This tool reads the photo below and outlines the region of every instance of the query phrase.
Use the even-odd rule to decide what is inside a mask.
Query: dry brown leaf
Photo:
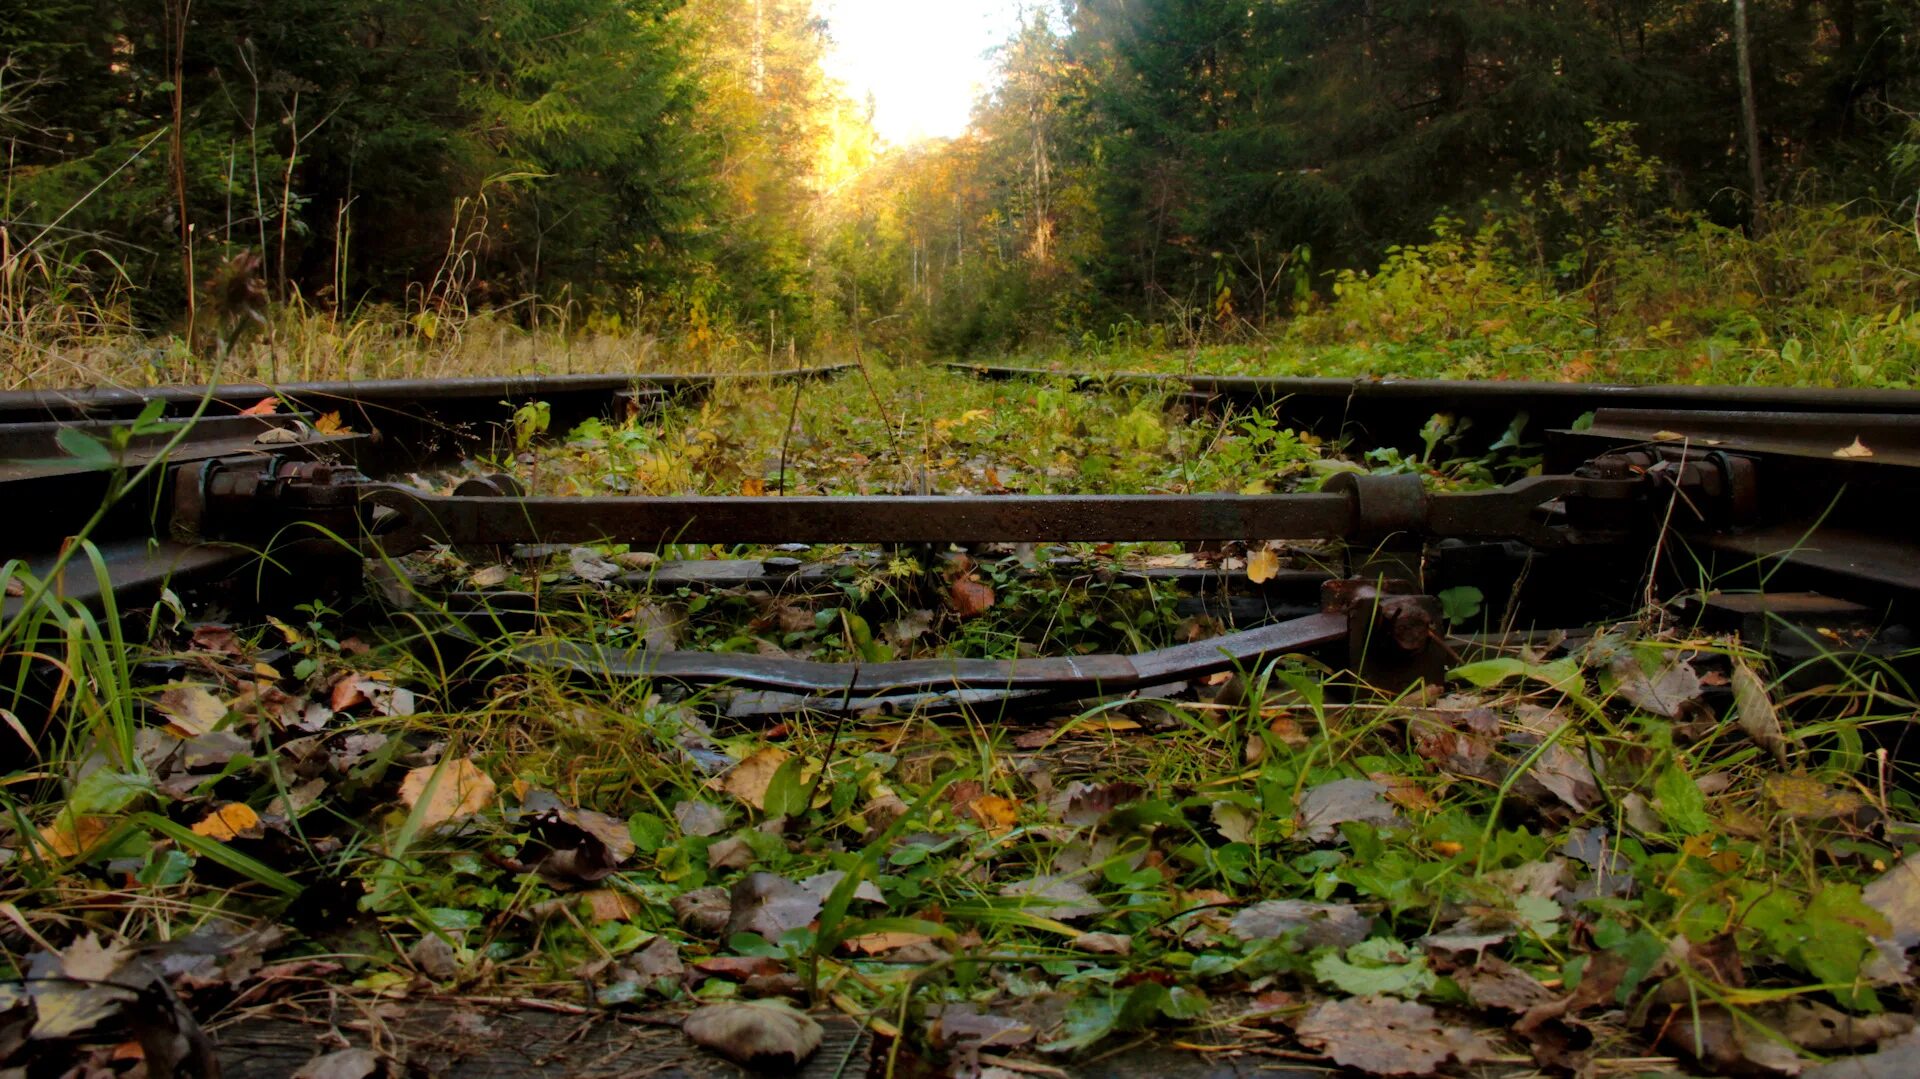
[[[195,737],[211,733],[227,715],[228,707],[206,687],[196,684],[183,683],[169,686],[156,699],[154,707],[168,719],[168,728],[183,737]]]
[[[761,1067],[782,1067],[791,1074],[819,1048],[824,1030],[810,1017],[786,1005],[770,1001],[713,1003],[692,1013],[683,1023],[683,1030],[693,1041],[742,1065]]]
[[[995,593],[991,586],[967,575],[955,580],[950,590],[949,603],[953,610],[963,619],[979,615],[990,609],[995,601]]]
[[[369,697],[366,691],[366,680],[356,675],[349,674],[336,681],[331,688],[329,696],[330,707],[336,712],[342,712],[369,701]]]
[[[1324,842],[1335,838],[1339,823],[1360,822],[1379,825],[1393,825],[1399,821],[1391,805],[1385,800],[1386,788],[1370,780],[1343,779],[1324,783],[1307,790],[1299,801],[1296,823],[1303,838],[1313,842]]]
[[[466,818],[484,810],[492,804],[496,793],[495,782],[468,758],[456,758],[410,770],[403,779],[400,791],[401,801],[411,812],[425,800],[425,807],[419,810],[421,827],[426,828]]]
[[[1856,437],[1851,444],[1833,452],[1833,457],[1844,459],[1855,459],[1870,458],[1874,456],[1873,451],[1866,446],[1860,438]]]
[[[1091,954],[1125,957],[1130,955],[1133,949],[1133,937],[1124,934],[1087,932],[1071,939],[1068,945],[1075,950]]]
[[[195,834],[225,842],[240,838],[257,838],[264,834],[258,813],[245,803],[233,802],[214,810],[192,826],[192,830]]]
[[[822,900],[811,891],[779,875],[765,872],[754,872],[735,884],[730,893],[730,917],[726,928],[729,935],[745,932],[757,933],[771,941],[776,941],[788,931],[806,926],[818,916],[823,906]]]
[[[734,766],[719,782],[720,788],[756,810],[764,810],[766,793],[774,775],[791,754],[776,747],[766,747],[757,751]]]
[[[1735,658],[1731,680],[1737,721],[1743,732],[1758,746],[1774,756],[1777,763],[1784,767],[1787,763],[1786,739],[1780,720],[1763,680],[1743,659]]]
[[[1255,584],[1263,584],[1277,576],[1280,568],[1279,558],[1276,552],[1263,548],[1248,555],[1246,572],[1248,579]]]
[[[1440,1023],[1432,1009],[1417,1003],[1375,996],[1325,1002],[1317,1006],[1302,1019],[1294,1031],[1304,1045],[1325,1050],[1336,1063],[1378,1075],[1428,1075],[1451,1058],[1467,1063],[1493,1056],[1488,1046],[1473,1032]]]
[[[597,889],[583,894],[590,917],[596,923],[632,920],[643,908],[643,904],[637,899],[624,893],[608,889]]]
[[[914,945],[930,943],[934,938],[924,934],[900,931],[888,931],[850,937],[845,940],[845,947],[855,952],[868,955],[884,954]]]

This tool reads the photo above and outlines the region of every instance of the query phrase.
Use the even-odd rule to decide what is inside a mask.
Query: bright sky
[[[986,53],[1009,38],[1018,23],[1021,0],[816,0],[816,11],[827,20],[834,47],[824,62],[828,74],[843,81],[854,100],[863,101],[870,92],[876,101],[875,127],[884,139],[899,146],[925,138],[957,136],[965,131],[973,102],[993,80],[993,66]]]

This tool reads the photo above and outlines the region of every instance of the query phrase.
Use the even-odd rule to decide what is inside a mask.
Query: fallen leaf
[[[745,1066],[796,1068],[813,1055],[822,1041],[823,1029],[811,1017],[784,1004],[772,1001],[714,1003],[696,1010],[683,1022],[683,1031],[697,1043]]]
[[[1587,763],[1562,745],[1554,744],[1539,755],[1520,786],[1531,784],[1544,790],[1577,813],[1585,813],[1600,797],[1599,787]]]
[[[610,889],[597,889],[582,894],[590,919],[596,923],[631,920],[645,908],[642,902],[635,897]]]
[[[493,565],[479,569],[471,575],[468,582],[472,587],[482,589],[496,588],[507,583],[511,576],[511,570],[503,565]]]
[[[736,836],[714,842],[707,849],[707,864],[710,869],[722,870],[750,868],[757,859],[752,847],[742,838]]]
[[[1744,660],[1735,658],[1731,679],[1737,722],[1744,733],[1759,747],[1772,755],[1783,768],[1787,763],[1786,738],[1778,715],[1763,680]]]
[[[1000,891],[1001,896],[1024,900],[1022,905],[1045,917],[1066,921],[1092,916],[1104,912],[1107,908],[1081,884],[1077,881],[1062,876],[1044,876],[1005,885]]]
[[[1414,998],[1434,990],[1439,980],[1428,966],[1427,956],[1416,953],[1398,941],[1386,938],[1373,938],[1347,948],[1344,957],[1339,952],[1329,952],[1314,961],[1312,969],[1316,977],[1343,992],[1356,996],[1392,995]]]
[[[774,977],[784,972],[784,968],[778,960],[765,956],[720,956],[696,960],[691,968],[700,975],[738,982],[745,982],[754,978]]]
[[[673,808],[675,819],[683,835],[704,837],[715,835],[726,827],[726,811],[708,802],[693,800],[683,800],[675,804]]]
[[[1297,933],[1294,942],[1299,949],[1308,951],[1323,947],[1345,948],[1366,939],[1372,919],[1354,907],[1341,904],[1311,902],[1302,900],[1268,900],[1239,911],[1230,922],[1231,932],[1242,941],[1270,940]]]
[[[1246,575],[1252,583],[1262,584],[1276,577],[1279,573],[1280,565],[1278,554],[1271,549],[1263,548],[1250,554],[1247,559]]]
[[[812,893],[824,902],[845,877],[845,872],[838,870],[831,870],[806,878],[799,883],[801,887]],[[885,896],[871,879],[862,879],[855,885],[852,898],[868,902],[885,903]]]
[[[844,941],[844,946],[852,951],[868,955],[879,955],[916,945],[926,944],[935,939],[925,934],[902,931],[887,931],[850,937]]]
[[[311,1059],[294,1073],[291,1079],[373,1079],[382,1074],[382,1062],[379,1056],[367,1049],[350,1048],[330,1053]]]
[[[39,830],[40,844],[54,857],[60,859],[75,859],[88,852],[106,836],[115,823],[110,817],[88,814],[74,815],[63,811],[54,821]]]
[[[703,936],[716,936],[725,930],[731,918],[731,901],[727,889],[717,886],[708,886],[685,893],[672,899],[670,904],[676,923],[691,933]]]
[[[975,799],[967,805],[967,812],[975,818],[990,835],[999,836],[1011,831],[1018,819],[1018,805],[1012,800],[1001,796],[985,795]]]
[[[1662,663],[1657,671],[1649,675],[1634,656],[1623,656],[1613,664],[1612,671],[1617,679],[1617,691],[1637,708],[1663,718],[1678,718],[1686,707],[1700,698],[1702,690],[1700,680],[1690,663],[1680,659],[1671,659]]]
[[[1788,816],[1810,820],[1829,820],[1852,816],[1866,806],[1864,801],[1856,792],[1830,788],[1818,780],[1805,775],[1768,775],[1762,782],[1762,788],[1771,802]]]
[[[1399,822],[1391,805],[1383,799],[1387,788],[1370,780],[1345,779],[1328,782],[1307,790],[1300,799],[1295,819],[1301,835],[1312,842],[1325,842],[1335,837],[1339,824],[1351,821],[1390,826]]]
[[[1101,823],[1115,808],[1138,801],[1146,795],[1146,789],[1139,784],[1118,782],[1096,785],[1083,781],[1074,781],[1052,797],[1047,805],[1049,814],[1063,823],[1076,826],[1086,826]],[[1048,731],[1048,740],[1053,737]]]
[[[458,955],[453,945],[445,937],[435,934],[429,934],[416,942],[408,949],[407,958],[417,970],[433,980],[443,982],[451,980],[459,973]]]
[[[776,874],[756,871],[735,884],[730,893],[730,916],[726,927],[728,935],[745,932],[757,933],[771,941],[777,941],[785,932],[809,925],[822,909],[822,900],[805,888]]]
[[[1553,1000],[1555,994],[1532,975],[1494,956],[1482,956],[1473,968],[1455,972],[1452,977],[1475,1006],[1522,1013]]]
[[[194,626],[194,651],[216,655],[236,655],[240,649],[240,637],[236,637],[229,626],[221,626],[210,622],[204,626]]]
[[[1091,954],[1125,957],[1131,955],[1133,948],[1133,938],[1124,934],[1108,933],[1083,933],[1069,941],[1070,946],[1075,950]]]
[[[349,674],[334,682],[329,692],[329,704],[334,712],[343,712],[359,705],[367,703],[370,699],[365,688],[366,679]]]
[[[792,755],[776,747],[765,747],[753,753],[727,772],[720,782],[720,788],[756,810],[764,810],[767,791],[779,767]]]
[[[1296,1035],[1305,1045],[1325,1051],[1336,1063],[1378,1075],[1427,1075],[1452,1058],[1466,1064],[1493,1056],[1489,1047],[1473,1032],[1440,1023],[1432,1009],[1416,1003],[1380,997],[1365,997],[1321,1003],[1308,1013],[1295,1028]]]
[[[1863,887],[1861,899],[1885,917],[1890,927],[1890,940],[1897,950],[1903,953],[1920,944],[1920,857],[1908,857],[1896,863],[1882,875]]]
[[[349,429],[343,424],[340,411],[331,411],[318,415],[313,422],[313,428],[316,433],[323,436],[350,433]]]
[[[1833,452],[1832,457],[1846,459],[1853,459],[1870,458],[1874,456],[1873,451],[1866,446],[1860,438],[1856,437],[1849,445]]]
[[[624,568],[591,548],[575,546],[568,551],[568,567],[573,576],[591,583],[605,582],[621,574]]]
[[[272,415],[278,412],[280,402],[277,397],[264,397],[251,406],[241,411],[240,416],[261,416]]]
[[[241,802],[232,802],[213,811],[191,827],[193,833],[227,843],[238,838],[257,838],[264,834],[258,814],[246,804]]]
[[[156,699],[154,707],[167,719],[169,728],[183,737],[193,737],[211,733],[227,715],[229,707],[206,687],[198,684],[183,683],[167,686]]]
[[[743,480],[740,494],[744,497],[756,498],[766,496],[766,483],[763,478],[755,477],[749,477]]]
[[[436,764],[413,769],[403,778],[400,790],[401,801],[412,812],[418,808],[420,827],[427,828],[469,817],[488,808],[494,800],[496,789],[494,781],[468,758],[451,758]]]
[[[993,587],[970,576],[963,576],[953,582],[949,595],[949,604],[958,616],[964,619],[977,616],[989,610],[994,604],[996,598]]]
[[[1833,1061],[1801,1072],[1801,1079],[1910,1079],[1914,1072],[1915,1059],[1920,1059],[1920,1032],[1907,1034],[1884,1044],[1873,1054]]]

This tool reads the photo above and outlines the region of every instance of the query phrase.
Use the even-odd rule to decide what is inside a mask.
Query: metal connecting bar
[[[1108,655],[1013,660],[926,660],[860,664],[835,664],[769,657],[710,653],[604,649],[569,641],[529,646],[516,651],[516,659],[533,666],[591,677],[646,678],[696,685],[728,684],[734,687],[821,696],[876,697],[910,693],[981,690],[1092,695],[1112,694],[1225,671],[1279,655],[1348,642],[1351,618],[1345,613],[1322,613],[1244,632],[1128,656]]]

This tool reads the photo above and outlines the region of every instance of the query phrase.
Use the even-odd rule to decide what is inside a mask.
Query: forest
[[[0,1079],[381,1079],[433,1075],[1129,1079],[1227,1075],[1903,1079],[1920,1072],[1920,540],[1890,509],[1920,499],[1920,4],[1912,0],[678,0],[674,0],[0,0],[0,488],[13,515],[0,555]],[[904,136],[888,95],[843,64],[846,40],[892,18],[955,38],[884,41],[894,67],[952,82],[957,10],[1004,13],[937,137]]]
[[[297,0],[264,6],[221,0],[8,0],[0,9],[0,299],[9,383],[175,381],[229,362],[261,376],[761,362],[770,352],[832,359],[860,349],[894,359],[1020,354],[1243,370],[1912,385],[1916,376],[1915,266],[1920,265],[1920,11],[1899,0],[1459,0],[1082,0],[1025,11],[963,136],[902,146],[883,144],[863,103],[821,70],[833,29],[806,0]]]

